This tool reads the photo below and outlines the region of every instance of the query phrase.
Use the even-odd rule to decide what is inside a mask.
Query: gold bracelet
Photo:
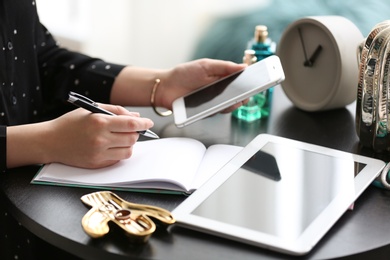
[[[156,79],[152,91],[151,96],[151,100],[150,100],[152,108],[153,108],[154,112],[160,116],[167,117],[165,116],[169,116],[173,113],[172,112],[171,110],[162,111],[159,111],[155,105],[155,95],[157,88],[159,85],[161,81],[160,79]]]

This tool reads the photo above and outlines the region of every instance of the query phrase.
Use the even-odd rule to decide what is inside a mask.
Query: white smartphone
[[[183,127],[199,120],[217,113],[221,111],[258,93],[276,85],[283,81],[285,77],[281,63],[278,56],[273,55],[249,66],[244,69],[205,86],[197,90],[177,99],[173,103],[173,108],[175,124],[178,127]]]

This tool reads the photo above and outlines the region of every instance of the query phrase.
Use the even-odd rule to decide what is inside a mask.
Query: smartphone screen
[[[187,117],[191,117],[197,114],[214,107],[224,102],[235,98],[245,93],[250,91],[256,87],[263,85],[269,81],[269,77],[267,69],[265,67],[262,69],[257,66],[250,66],[244,70],[234,74],[217,82],[190,95],[184,97],[184,101]]]

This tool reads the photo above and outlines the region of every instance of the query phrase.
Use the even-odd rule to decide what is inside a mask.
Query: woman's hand
[[[93,113],[80,108],[66,114],[54,120],[41,123],[11,127],[7,128],[7,167],[14,167],[29,164],[58,162],[73,166],[88,168],[98,168],[111,165],[123,159],[129,158],[132,154],[132,148],[139,136],[138,131],[149,129],[153,126],[153,122],[149,119],[140,117],[138,113],[133,113],[129,112],[123,107],[102,104],[101,107],[118,115],[119,116],[115,116]]]
[[[162,80],[157,89],[155,95],[155,105],[159,107],[164,107],[168,109],[172,109],[172,104],[174,100],[184,95],[205,85],[245,68],[248,65],[242,64],[238,64],[228,61],[209,59],[200,59],[178,65],[172,69],[167,70],[143,68],[134,66],[128,66],[123,69],[116,78],[111,93],[110,103],[126,106],[150,106],[152,89],[156,79]],[[237,104],[225,110],[224,112],[230,112],[242,104]]]
[[[242,64],[237,64],[232,62],[219,60],[207,59],[200,59],[190,62],[184,63],[168,71],[162,78],[156,97],[156,103],[163,107],[170,109],[172,108],[172,104],[174,100],[188,93],[228,75],[243,69],[248,65]],[[233,110],[243,104],[237,104],[232,107],[223,112],[228,112]]]

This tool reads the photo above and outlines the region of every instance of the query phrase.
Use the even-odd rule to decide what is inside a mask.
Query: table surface
[[[132,244],[123,234],[116,230],[102,238],[93,239],[84,232],[81,225],[81,219],[89,209],[81,202],[80,197],[96,190],[90,189],[53,186],[33,185],[29,183],[39,168],[37,165],[15,169],[7,174],[0,176],[1,195],[7,198],[8,208],[23,225],[40,237],[52,244],[85,259],[236,259],[291,259],[291,256],[282,254],[198,232],[176,227],[158,230],[145,244]],[[156,116],[150,108],[136,108],[142,115],[152,118],[155,122],[154,131],[162,137],[188,137],[200,140],[207,146],[218,143],[234,144],[244,146],[260,133],[267,133],[354,153],[373,156],[368,149],[361,149],[355,130],[355,105],[351,104],[345,108],[324,112],[308,113],[295,108],[284,94],[280,86],[275,87],[271,115],[267,120],[261,120],[251,123],[245,123],[232,118],[230,114],[218,115],[201,121],[181,129],[175,128],[172,118],[161,118]],[[376,256],[376,258],[387,256],[390,251],[390,192],[371,186],[357,200],[353,211],[347,211],[309,254],[296,258],[309,259],[325,259],[352,256]],[[130,192],[115,192],[122,198],[132,202],[155,205],[172,210],[187,197],[179,195],[153,194]]]

